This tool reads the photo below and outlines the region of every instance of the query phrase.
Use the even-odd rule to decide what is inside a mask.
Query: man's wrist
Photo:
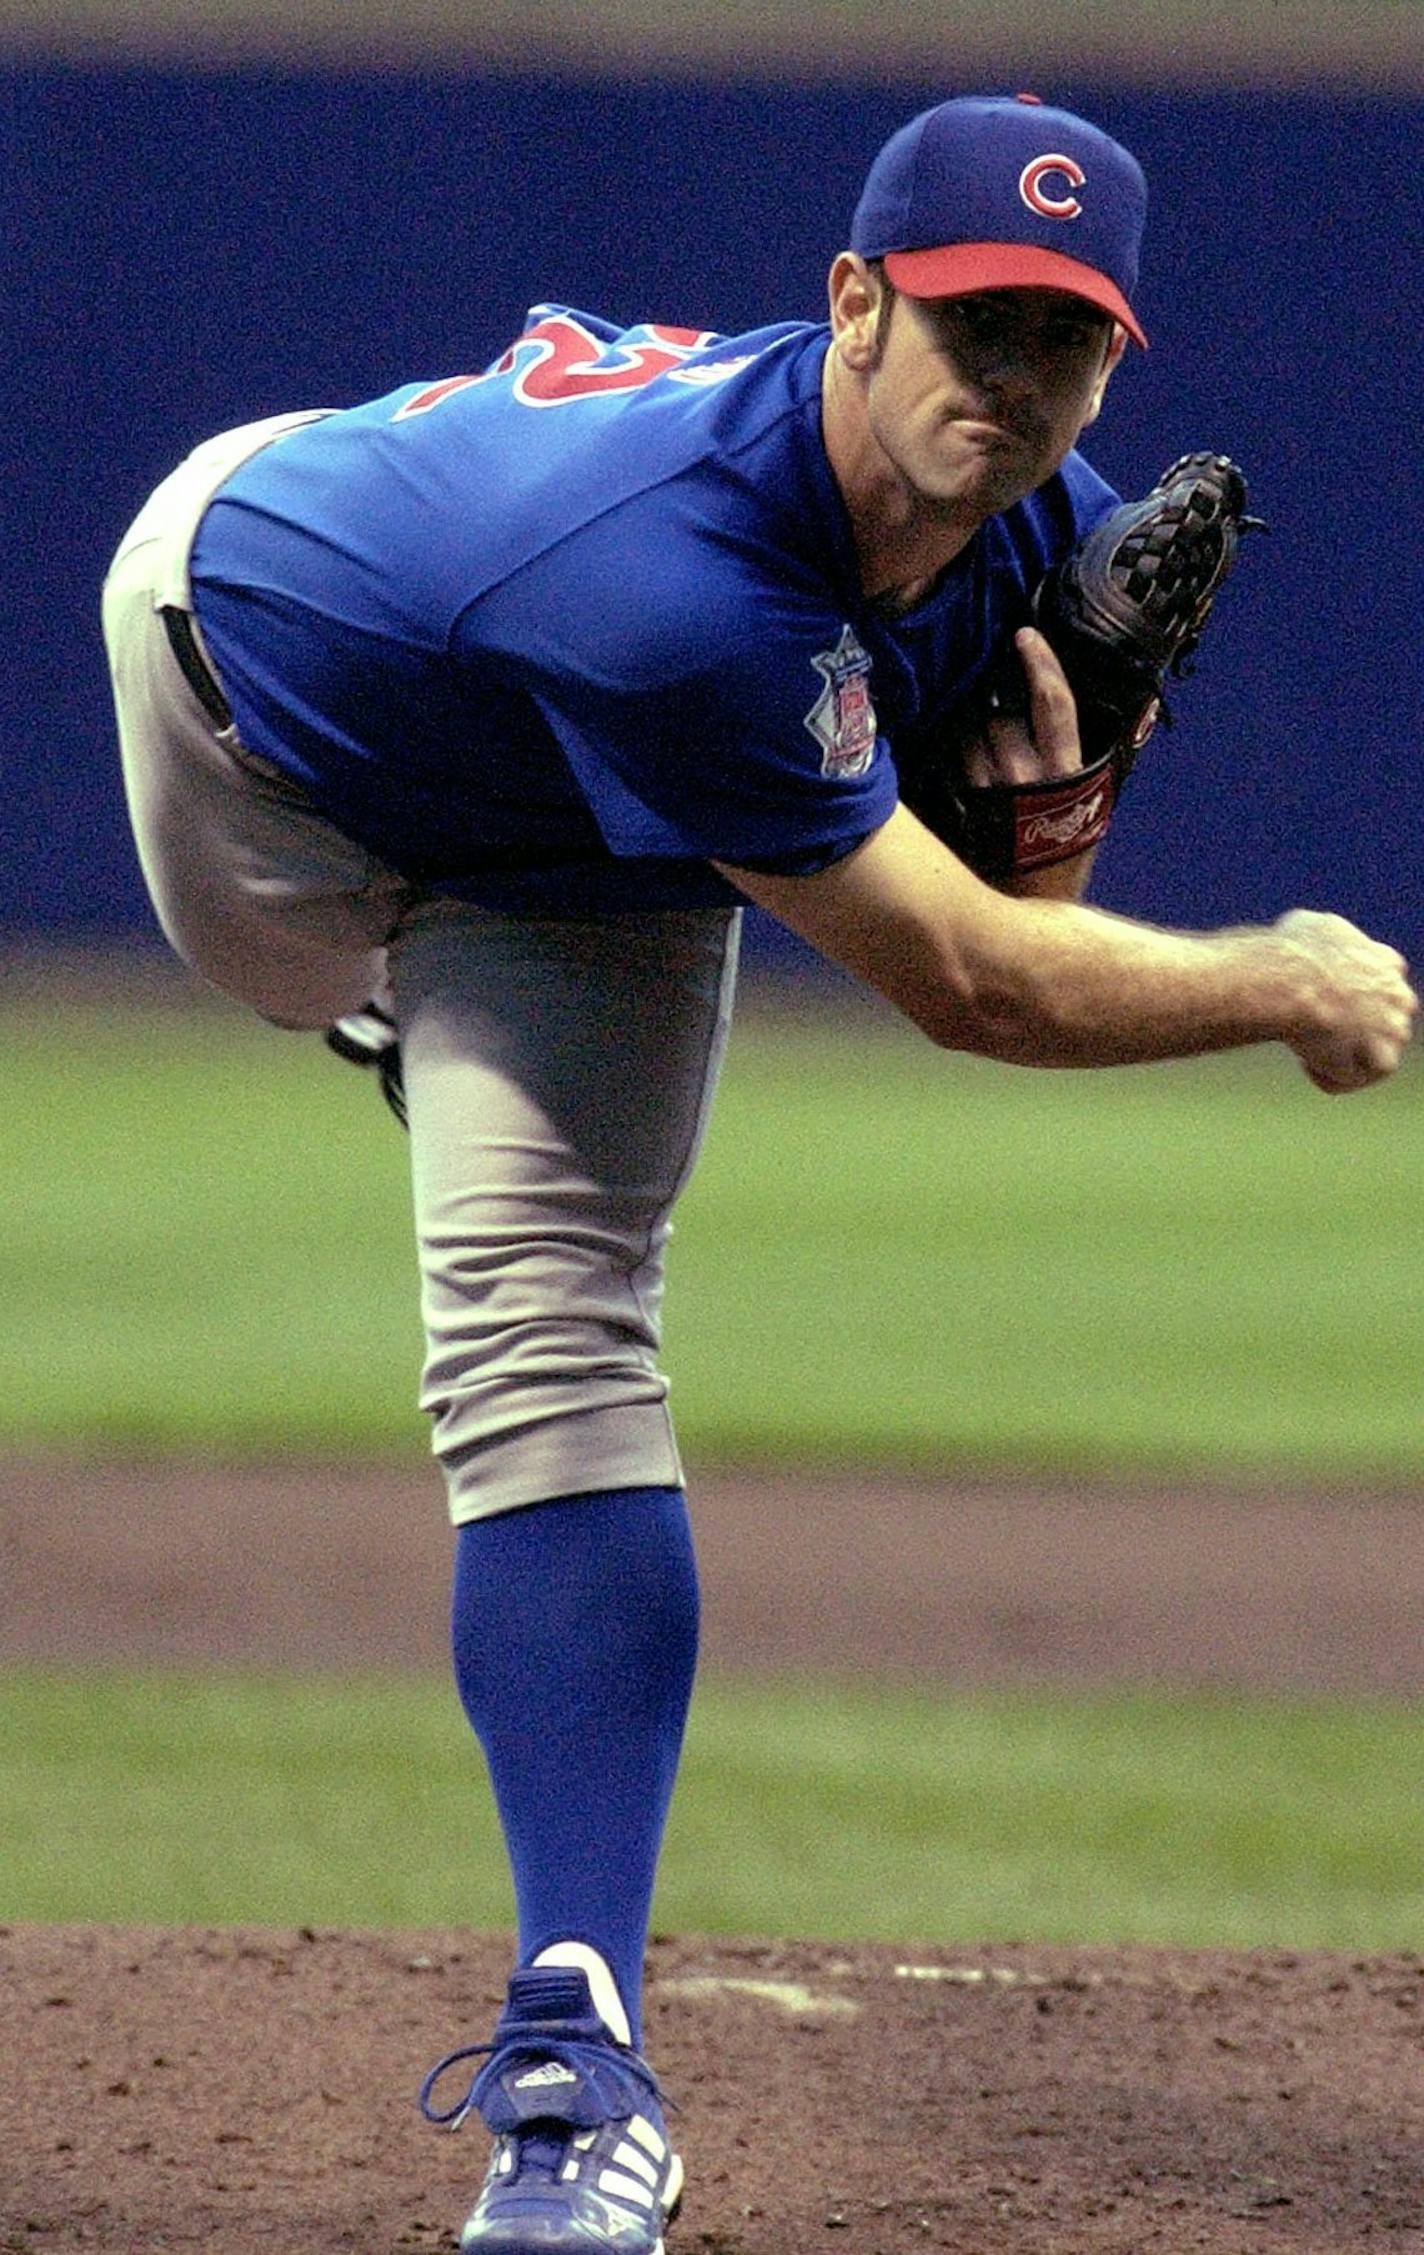
[[[1090,848],[1071,857],[1033,870],[1012,875],[1000,881],[997,889],[1009,897],[1024,900],[1033,899],[1074,903],[1080,902],[1089,880],[1096,857],[1096,848]]]

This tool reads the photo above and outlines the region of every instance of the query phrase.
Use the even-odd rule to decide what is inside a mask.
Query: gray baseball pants
[[[320,1029],[379,995],[392,1004],[402,1043],[427,1352],[421,1396],[457,1523],[560,1495],[682,1482],[659,1357],[665,1252],[673,1208],[694,1164],[729,1029],[740,916],[722,909],[587,920],[511,917],[417,891],[324,819],[300,790],[213,722],[178,667],[159,613],[168,606],[192,613],[188,553],[206,502],[241,460],[307,417],[284,417],[227,433],[199,448],[158,488],[122,541],[104,587],[103,610],[128,802],[141,865],[160,922],[175,951],[201,976],[282,1027]]]

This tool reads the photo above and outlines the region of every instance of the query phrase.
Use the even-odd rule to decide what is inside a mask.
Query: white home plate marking
[[[855,2017],[862,2008],[852,2000],[837,1996],[818,1995],[801,1983],[741,1977],[722,1977],[709,1975],[664,1979],[657,1984],[661,1992],[689,1998],[735,1993],[756,1997],[798,2017]]]

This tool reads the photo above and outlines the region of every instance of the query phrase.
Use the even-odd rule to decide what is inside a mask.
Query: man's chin
[[[1049,473],[1041,472],[1037,460],[1028,461],[1022,449],[987,449],[956,464],[953,470],[929,478],[920,489],[922,500],[935,512],[958,519],[970,513],[980,518],[999,513],[1023,499]]]

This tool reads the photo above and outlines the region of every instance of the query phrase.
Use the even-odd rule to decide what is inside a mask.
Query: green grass
[[[738,1028],[702,1165],[681,1210],[672,1257],[666,1357],[683,1444],[694,1459],[876,1458],[921,1464],[1410,1479],[1424,1466],[1424,1086],[1417,1066],[1360,1099],[1321,1099],[1279,1052],[1112,1074],[1038,1074],[943,1057],[880,1014],[747,1013]],[[75,997],[0,1006],[9,1095],[3,1130],[6,1224],[0,1258],[0,1447],[143,1453],[425,1452],[425,1427],[413,1405],[421,1355],[404,1145],[370,1091],[312,1041],[279,1035],[229,1010],[149,1010],[138,1021]]]
[[[1111,1074],[1043,1075],[939,1056],[896,1030],[843,1039],[838,1054],[822,1035],[754,1028],[733,1071],[682,1234],[675,1338],[687,1337],[677,1399],[692,1432],[715,1421],[719,1446],[755,1453],[772,1431],[787,1452],[1110,1469],[1120,1465],[1416,1476],[1424,1464],[1424,1175],[1424,1092],[1416,1071],[1352,1104],[1322,1100],[1279,1053]]]
[[[10,1045],[13,1102],[4,1132],[8,1211],[0,1265],[0,1364],[10,1376],[0,1414],[0,1446],[161,1452],[223,1449],[240,1454],[425,1448],[423,1425],[414,1407],[421,1347],[405,1147],[373,1092],[321,1048],[222,1009],[124,1011],[64,1000],[51,1012],[0,1012],[0,1038]]]
[[[1273,1701],[1151,1693],[1042,1701],[1022,1695],[935,1696],[808,1683],[764,1686],[710,1679],[699,1690],[654,1913],[663,1929],[924,1941],[1113,1940],[1235,1947],[1417,1948],[1424,1917],[1424,1808],[1417,1790],[1424,1726],[1420,1709],[1381,1702]],[[510,1895],[483,1772],[450,1690],[435,1682],[27,1672],[3,1679],[8,1804],[0,1845],[0,1918],[70,1921],[508,1926]]]

